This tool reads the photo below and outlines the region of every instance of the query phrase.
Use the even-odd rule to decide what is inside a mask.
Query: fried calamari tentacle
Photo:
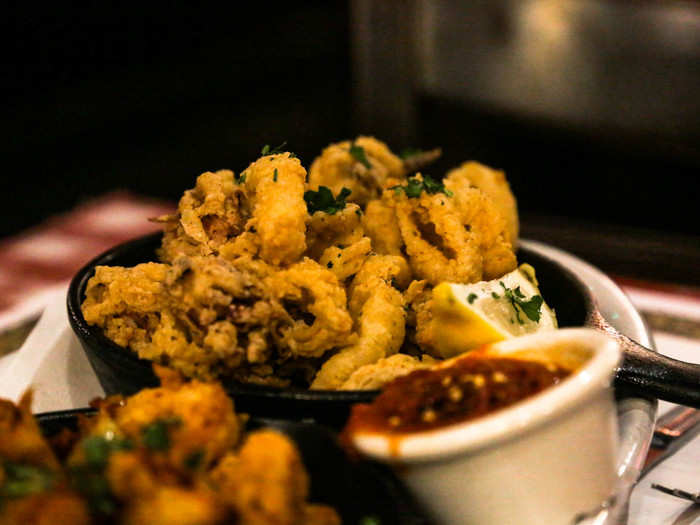
[[[311,217],[308,226],[306,240],[308,248],[305,255],[317,261],[327,248],[334,246],[348,246],[357,242],[362,239],[364,233],[360,217],[361,213],[357,204],[347,204],[344,209],[332,214],[317,210]]]
[[[467,230],[463,225],[453,197],[441,193],[429,194],[424,191],[417,197],[410,198],[403,192],[386,190],[393,205],[411,268],[418,279],[425,279],[435,285],[443,281],[466,283],[479,281],[482,277],[482,259],[479,247],[479,240],[474,233]]]
[[[481,166],[474,163],[467,163],[464,167],[457,170],[453,170],[444,182],[446,187],[454,193],[454,200],[462,222],[478,239],[480,249],[483,259],[483,278],[487,280],[499,277],[516,268],[517,262],[512,245],[507,239],[509,235],[507,221],[499,207],[488,194],[472,185],[471,177],[473,172],[481,173]],[[491,172],[497,174],[502,176],[502,172]],[[510,192],[507,186],[504,191]]]
[[[348,200],[363,206],[371,200],[378,197],[387,179],[391,177],[403,177],[405,170],[403,161],[391,152],[386,144],[372,137],[359,136],[353,142],[347,141],[332,144],[325,148],[320,156],[315,159],[309,171],[309,187],[315,191],[321,186],[325,186],[331,189],[334,194],[339,193],[344,186],[352,191]]]
[[[342,349],[324,363],[310,387],[314,389],[338,389],[359,367],[376,362],[380,359],[397,352],[403,341],[405,333],[405,315],[403,298],[400,292],[392,286],[392,279],[397,284],[407,284],[407,271],[404,260],[400,257],[388,256],[373,256],[368,259],[355,277],[351,289],[350,309],[357,321],[359,328],[359,340],[354,344]]]
[[[279,331],[281,335],[277,342],[293,356],[318,357],[332,348],[346,344],[352,332],[352,320],[346,308],[346,294],[344,288],[332,272],[311,259],[305,258],[302,261],[276,273],[267,280],[268,285],[288,312],[290,321],[289,325],[280,327]]]
[[[407,175],[418,171],[432,163],[442,156],[442,152],[441,148],[433,148],[435,149],[425,151],[421,150],[414,152],[402,153],[404,168],[404,174]]]
[[[248,216],[246,198],[240,187],[235,183],[233,171],[222,170],[215,172],[206,172],[198,177],[194,188],[186,191],[179,202],[177,214],[161,217],[155,220],[164,224],[164,236],[159,255],[162,261],[170,262],[180,255],[201,255],[216,254],[221,246],[242,232]]]
[[[519,227],[517,203],[503,171],[499,171],[474,161],[469,161],[450,171],[446,176],[446,180],[452,180],[461,185],[465,184],[460,179],[465,179],[489,197],[506,222],[506,230],[505,240],[515,246],[517,245]]]
[[[418,369],[429,368],[438,361],[426,354],[421,359],[405,354],[395,354],[389,357],[381,359],[375,363],[365,365],[354,371],[350,377],[341,385],[340,390],[366,390],[379,389],[387,383],[395,379]]]
[[[222,374],[230,374],[243,365],[264,363],[276,356],[272,333],[277,324],[288,321],[288,316],[267,286],[265,279],[275,272],[274,268],[258,258],[240,257],[230,261],[220,257],[180,257],[171,265],[148,263],[131,268],[99,267],[88,285],[82,309],[87,322],[102,327],[105,335],[120,345],[131,348],[141,357],[169,365],[190,377],[212,379]]]
[[[306,248],[305,232],[306,224],[309,219],[305,202],[303,197],[306,172],[298,159],[289,153],[281,153],[262,157],[250,165],[240,176],[244,180],[243,184],[250,197],[252,209],[252,217],[246,224],[246,229],[255,233],[260,255],[266,262],[276,265],[286,265],[298,260]]]
[[[374,251],[379,254],[396,255],[402,255],[403,242],[401,234],[393,207],[385,202],[382,198],[368,202],[362,219],[362,223],[365,233],[372,241],[372,246]]]

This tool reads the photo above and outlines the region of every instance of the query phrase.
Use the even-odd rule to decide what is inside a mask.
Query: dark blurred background
[[[228,168],[239,171],[258,155],[261,146],[286,141],[307,166],[325,144],[361,133],[377,135],[394,148],[443,146],[444,158],[431,171],[437,175],[468,158],[505,169],[520,205],[524,234],[571,250],[612,272],[682,282],[699,282],[700,257],[700,2],[596,0],[354,1],[345,2],[264,3],[220,9],[171,3],[113,7],[94,2],[81,7],[21,5],[8,7],[2,26],[6,59],[1,73],[4,104],[0,141],[4,175],[0,237],[16,233],[85,200],[116,188],[175,201],[201,171]]]

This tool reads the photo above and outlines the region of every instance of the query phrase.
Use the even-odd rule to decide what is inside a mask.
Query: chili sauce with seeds
[[[508,358],[491,358],[466,356],[448,367],[435,369],[421,369],[399,378],[386,385],[380,395],[370,404],[360,404],[354,405],[344,433],[348,435],[358,431],[377,431],[392,433],[403,433],[429,430],[474,419],[489,414],[513,404],[558,383],[571,374],[569,370],[553,365],[545,365],[537,362]]]

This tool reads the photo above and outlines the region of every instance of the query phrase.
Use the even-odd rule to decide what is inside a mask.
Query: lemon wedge
[[[448,358],[473,349],[485,344],[540,331],[553,330],[557,328],[557,321],[554,311],[545,303],[540,294],[534,268],[528,264],[522,264],[515,270],[495,280],[468,284],[440,283],[433,291],[433,326],[435,337],[434,341],[436,349],[442,358]]]

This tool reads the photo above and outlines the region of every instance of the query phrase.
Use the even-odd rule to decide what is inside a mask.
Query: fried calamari
[[[227,170],[203,173],[180,200],[176,214],[159,218],[165,231],[158,255],[162,263],[146,263],[130,268],[99,267],[88,284],[82,309],[87,322],[100,327],[109,338],[146,359],[169,366],[190,377],[204,379],[225,378],[266,385],[323,388],[374,388],[382,380],[424,363],[424,352],[433,352],[432,287],[442,282],[470,283],[502,276],[516,267],[515,247],[518,233],[517,206],[503,173],[474,162],[462,164],[441,181],[414,172],[440,156],[440,150],[406,152],[397,157],[382,141],[362,136],[330,145],[314,160],[308,174],[295,154],[264,148],[261,156],[238,174]]]

